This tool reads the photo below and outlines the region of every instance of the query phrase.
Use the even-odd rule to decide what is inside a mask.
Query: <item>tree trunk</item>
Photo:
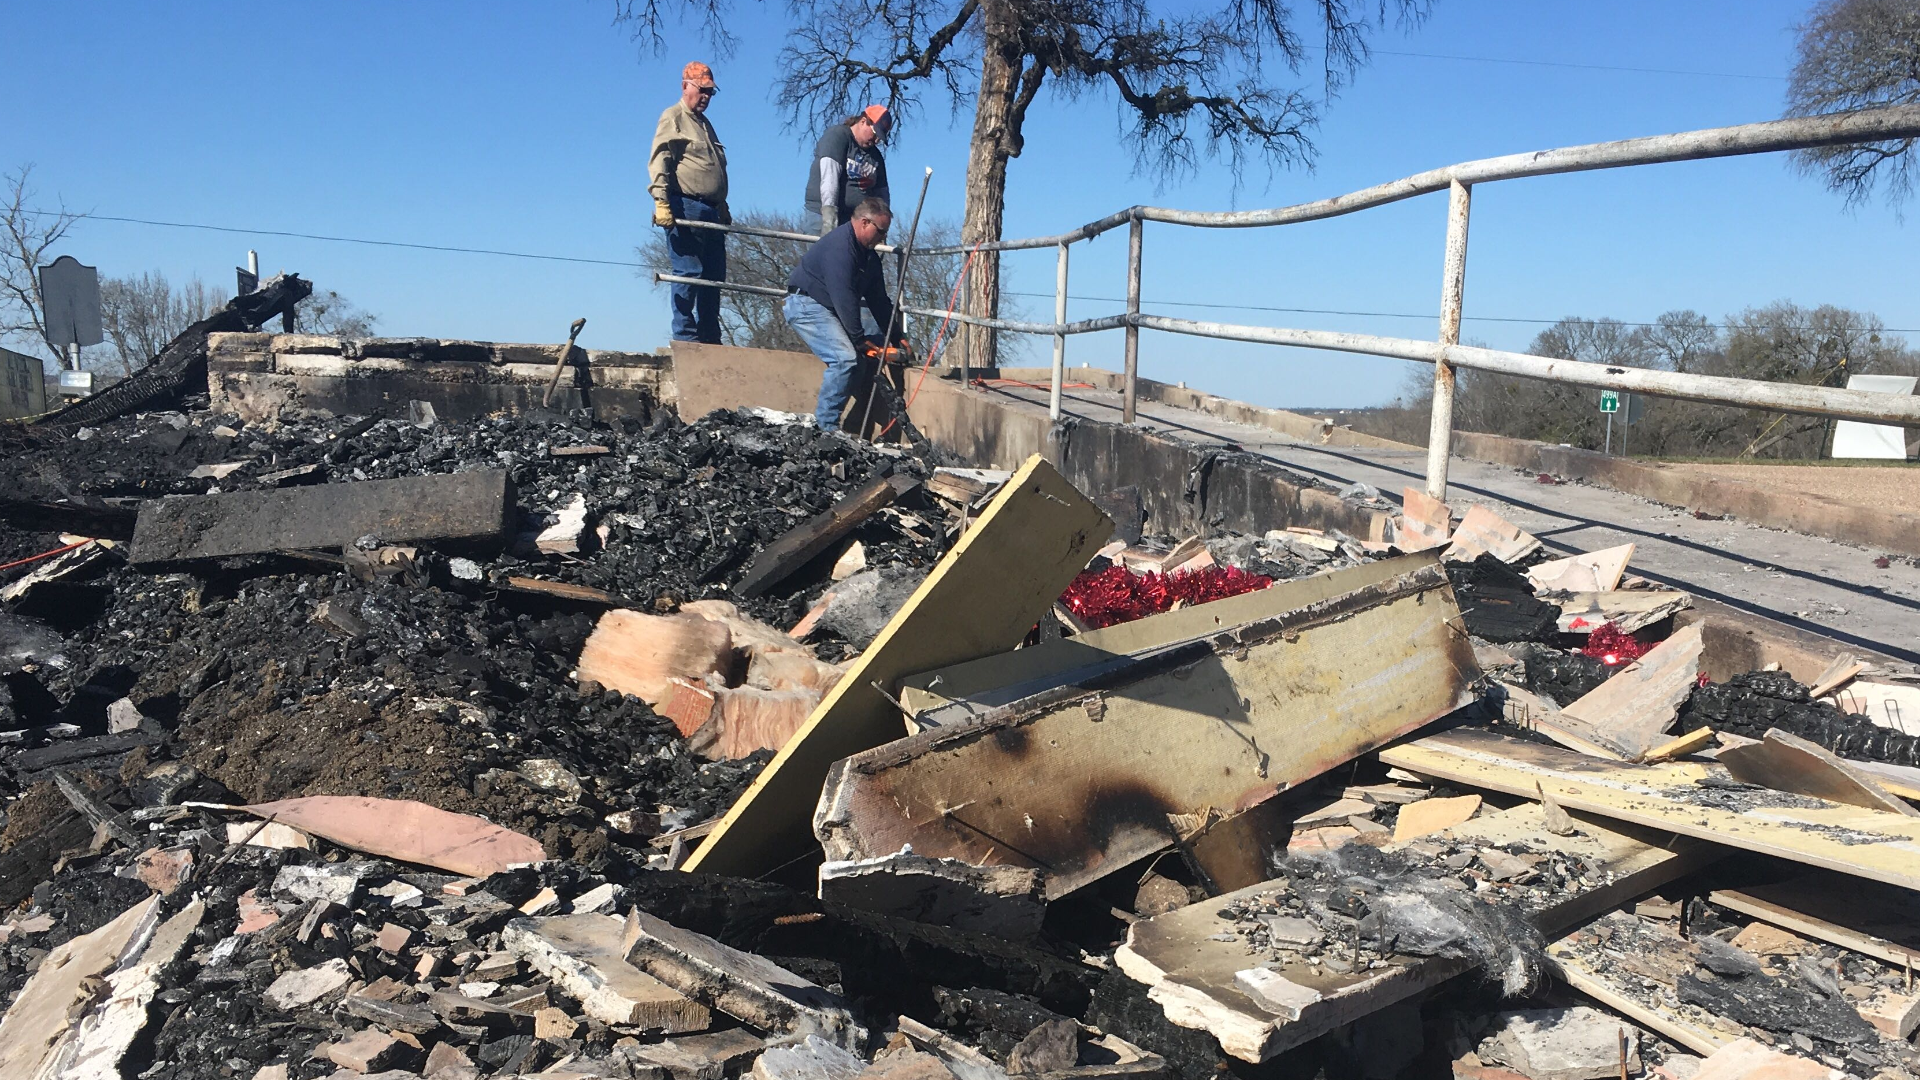
[[[981,9],[985,44],[974,128],[970,144],[962,238],[964,244],[998,241],[1002,236],[1007,167],[1010,155],[1012,114],[1023,55],[1018,32],[1018,18],[1009,0],[984,0]],[[965,311],[975,316],[993,318],[999,316],[999,252],[982,252],[974,257],[968,280]],[[966,335],[968,363],[977,368],[996,366],[995,332],[973,327]]]

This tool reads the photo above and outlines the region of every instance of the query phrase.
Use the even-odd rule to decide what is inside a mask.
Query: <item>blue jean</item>
[[[726,280],[725,234],[717,231],[676,226],[667,230],[671,271],[677,275],[720,281]],[[721,340],[719,316],[720,291],[716,288],[675,283],[671,285],[672,335],[674,340],[719,344]],[[719,222],[719,212],[715,206],[691,197],[675,194],[669,197],[669,205],[677,219]]]
[[[789,294],[784,302],[783,313],[788,324],[825,365],[815,413],[816,424],[824,431],[839,430],[841,414],[851,396],[862,366],[853,344],[834,312],[804,294]]]

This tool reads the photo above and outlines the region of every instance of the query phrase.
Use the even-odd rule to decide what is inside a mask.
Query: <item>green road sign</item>
[[[1616,413],[1620,411],[1620,397],[1618,391],[1602,390],[1600,397],[1600,412],[1604,414]]]

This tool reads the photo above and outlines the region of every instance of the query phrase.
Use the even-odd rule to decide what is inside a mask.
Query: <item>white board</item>
[[[1885,425],[1843,420],[1836,422],[1831,457],[1835,459],[1880,459],[1903,460],[1907,458],[1905,429],[1897,425]],[[1912,395],[1920,378],[1913,376],[1869,375],[1853,375],[1848,378],[1847,389],[1907,395]]]

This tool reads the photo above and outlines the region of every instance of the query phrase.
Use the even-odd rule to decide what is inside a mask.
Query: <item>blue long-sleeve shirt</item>
[[[880,254],[863,246],[854,238],[851,221],[840,225],[812,245],[789,277],[788,288],[813,299],[836,315],[851,341],[857,345],[868,337],[862,323],[860,310],[863,301],[884,334],[893,314],[893,305],[886,292]]]

